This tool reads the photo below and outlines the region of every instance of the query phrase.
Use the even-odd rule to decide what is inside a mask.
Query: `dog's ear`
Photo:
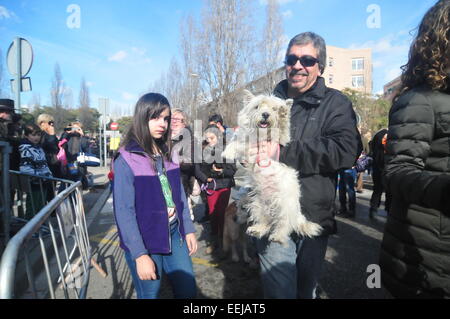
[[[244,105],[247,105],[255,96],[249,91],[245,89],[243,91],[243,99]]]

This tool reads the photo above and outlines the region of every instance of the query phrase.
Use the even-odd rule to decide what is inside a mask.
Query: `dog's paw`
[[[322,232],[322,228],[319,224],[307,221],[308,222],[302,223],[299,227],[299,233],[304,236],[308,237],[312,237],[317,236]]]
[[[266,229],[262,227],[257,225],[253,225],[253,226],[248,227],[246,233],[251,236],[253,236],[259,238],[263,237],[267,232],[267,230],[264,230]]]

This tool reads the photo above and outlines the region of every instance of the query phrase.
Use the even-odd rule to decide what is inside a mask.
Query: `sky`
[[[81,80],[84,77],[89,88],[92,107],[98,107],[98,98],[107,98],[111,101],[109,113],[114,113],[118,116],[129,114],[140,95],[147,92],[152,83],[168,70],[172,58],[181,54],[179,43],[180,19],[190,14],[199,19],[204,0],[95,0],[0,0],[0,46],[4,68],[4,76],[10,78],[6,65],[7,50],[15,37],[21,37],[29,41],[33,49],[33,65],[27,76],[31,78],[32,91],[21,93],[22,105],[26,106],[35,94],[39,94],[42,105],[51,105],[50,91],[55,64],[59,63],[65,85],[72,90],[74,108],[77,107]],[[400,66],[407,62],[408,51],[416,29],[426,11],[437,1],[434,0],[278,0],[283,19],[284,35],[287,40],[301,32],[312,31],[322,36],[328,45],[346,48],[372,48],[373,70],[373,93],[381,93],[384,85],[400,74]],[[254,19],[257,30],[262,28],[267,0],[254,0]]]

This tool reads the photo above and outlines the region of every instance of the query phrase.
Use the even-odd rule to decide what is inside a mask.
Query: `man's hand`
[[[262,141],[251,145],[248,152],[249,162],[251,163],[268,162],[272,159],[278,161],[279,159],[278,148],[279,144],[271,141]]]
[[[157,280],[156,269],[155,265],[153,261],[149,255],[142,255],[136,259],[136,266],[138,275],[141,280]]]
[[[186,241],[189,252],[189,256],[190,256],[196,253],[198,248],[198,245],[195,234],[193,233],[188,233],[190,234],[186,234]]]

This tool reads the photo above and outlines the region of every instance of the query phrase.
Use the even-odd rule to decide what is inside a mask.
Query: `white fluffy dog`
[[[268,142],[272,145],[287,145],[290,140],[290,109],[293,103],[291,99],[285,101],[274,96],[254,95],[248,91],[244,90],[244,108],[238,113],[238,122],[239,128],[232,140],[227,146],[222,155],[228,160],[237,160],[247,163],[244,168],[248,185],[252,189],[248,194],[247,202],[245,206],[249,213],[248,220],[250,225],[247,230],[247,234],[261,238],[268,235],[268,240],[286,244],[292,231],[303,236],[312,237],[320,234],[322,229],[320,225],[308,221],[302,213],[299,200],[301,194],[297,171],[276,160],[265,158],[260,158],[258,152],[254,152],[256,147]]]

